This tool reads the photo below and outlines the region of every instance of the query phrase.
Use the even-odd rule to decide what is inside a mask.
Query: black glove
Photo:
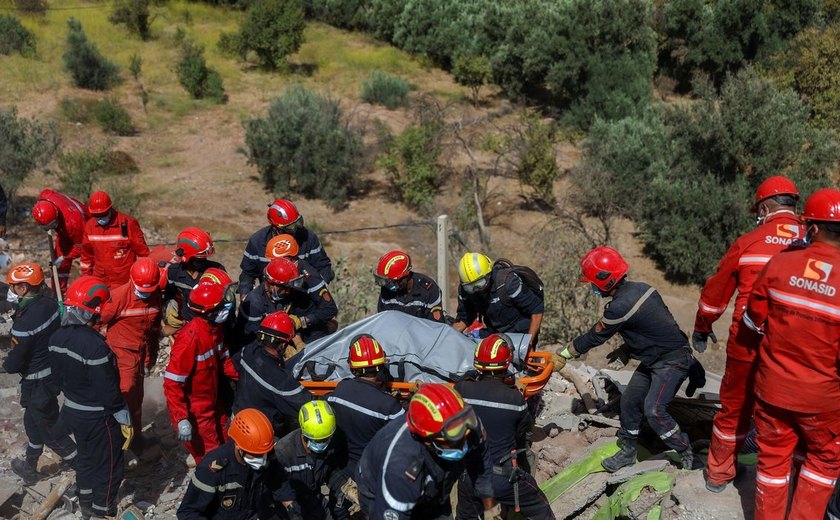
[[[713,343],[717,343],[717,338],[713,331],[711,331],[708,333],[703,333],[695,331],[693,332],[691,340],[693,348],[699,353],[703,353],[707,347],[707,340],[710,339]]]
[[[630,354],[628,348],[626,344],[623,344],[611,352],[607,354],[606,358],[610,364],[620,364],[621,367],[625,366],[629,363],[630,359]]]
[[[685,392],[688,397],[692,397],[697,389],[705,386],[706,382],[705,370],[700,362],[692,357],[692,363],[689,368],[688,373],[688,384]]]

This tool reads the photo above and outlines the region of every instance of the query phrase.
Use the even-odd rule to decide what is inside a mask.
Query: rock
[[[538,465],[543,473],[545,471],[546,479],[558,473],[562,467],[564,467],[569,458],[569,452],[565,447],[558,445],[549,445],[544,447],[538,452],[537,456],[540,462]]]
[[[607,483],[611,485],[624,482],[638,475],[651,471],[662,471],[670,465],[667,460],[646,460],[623,468],[610,475]]]
[[[159,500],[159,504],[163,504],[171,502],[178,501],[183,497],[183,493],[179,491],[175,492],[169,492],[164,494],[160,496]]]
[[[545,434],[550,438],[553,438],[558,436],[561,430],[558,427],[549,425],[544,427]]]
[[[556,415],[573,412],[575,404],[577,400],[575,397],[564,393],[552,395],[550,400],[547,400],[546,409],[543,414],[547,416]]]
[[[588,428],[582,433],[588,443],[593,443],[602,438],[606,438],[607,437],[611,438],[616,436],[618,429],[616,428],[594,428]]]
[[[544,428],[554,426],[563,430],[576,431],[580,423],[580,418],[570,413],[566,413],[550,417],[546,421]]]
[[[663,495],[650,488],[644,488],[637,499],[628,505],[629,518],[641,518],[645,515],[656,505],[662,501]]]
[[[588,475],[585,479],[570,489],[559,498],[552,505],[552,510],[555,514],[558,520],[563,520],[569,518],[577,518],[579,512],[583,510],[602,495],[605,491],[607,487],[608,474],[603,472]]]
[[[675,500],[679,505],[679,518],[695,520],[740,520],[753,518],[755,495],[755,470],[754,466],[749,466],[745,474],[737,476],[733,485],[731,484],[720,493],[714,494],[705,489],[705,483],[701,471],[682,471],[678,473],[672,494]]]

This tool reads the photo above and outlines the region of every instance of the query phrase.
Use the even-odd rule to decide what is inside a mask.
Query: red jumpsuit
[[[106,328],[106,342],[115,355],[120,377],[120,389],[126,401],[132,416],[132,422],[136,433],[142,430],[142,404],[144,393],[144,368],[153,365],[157,354],[161,325],[161,296],[159,292],[153,292],[147,300],[135,296],[133,283],[129,282],[111,291],[111,299],[102,307],[101,322]]]
[[[788,518],[793,520],[822,519],[840,471],[840,376],[838,370],[840,347],[840,249],[823,242],[816,242],[808,248],[783,252],[772,259],[755,284],[743,319],[745,324],[754,328],[763,327],[765,335],[761,343],[755,380],[756,406],[755,417],[759,450],[756,483],[756,520],[784,519],[788,500],[792,455],[798,442],[804,443],[807,452],[796,482]]]
[[[39,196],[39,200],[45,200],[54,205],[60,215],[58,225],[56,229],[55,248],[56,257],[63,257],[63,261],[58,269],[59,277],[59,284],[62,292],[66,291],[73,260],[80,257],[85,224],[90,217],[87,206],[74,198],[49,189],[44,189]]]
[[[81,255],[81,271],[83,275],[94,275],[105,281],[111,290],[129,281],[130,269],[137,257],[148,256],[150,252],[137,219],[114,210],[112,220],[105,226],[100,226],[95,218],[89,219],[85,224]]]
[[[219,386],[222,373],[235,381],[238,376],[223,341],[222,325],[213,324],[199,316],[189,321],[177,334],[171,347],[170,360],[165,372],[163,386],[171,421],[176,430],[179,420],[188,419],[193,427],[192,439],[184,444],[197,462],[207,453],[226,441],[227,416],[222,410],[219,398]]]
[[[753,384],[755,375],[757,346],[760,339],[759,335],[742,325],[741,318],[754,283],[762,269],[771,258],[796,240],[804,237],[804,229],[791,211],[781,211],[767,217],[761,225],[738,238],[720,261],[716,273],[708,279],[701,293],[694,331],[705,333],[712,331],[712,325],[724,312],[734,292],[738,291],[727,343],[727,355],[725,371],[721,384],[720,393],[722,409],[715,415],[707,467],[707,478],[710,483],[722,484],[735,479],[737,454],[750,427],[754,405]]]

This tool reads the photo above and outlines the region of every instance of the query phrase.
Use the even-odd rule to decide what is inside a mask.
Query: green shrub
[[[362,149],[361,135],[346,124],[338,101],[310,91],[301,86],[292,86],[281,97],[273,100],[265,118],[249,119],[245,124],[246,135],[245,139],[249,163],[256,165],[263,181],[267,188],[279,193],[292,191],[309,197],[323,199],[330,207],[339,208],[345,204],[356,182]]]
[[[87,124],[94,120],[94,113],[98,100],[64,97],[59,104],[60,115],[69,122]]]
[[[352,323],[377,312],[378,291],[374,289],[370,266],[358,261],[351,264],[348,258],[339,256],[335,259],[334,270],[337,278],[330,284],[330,292],[341,310],[338,316],[341,326]]]
[[[378,165],[383,168],[397,191],[401,200],[413,209],[426,210],[431,206],[441,180],[441,172],[437,166],[437,158],[440,151],[440,130],[432,125],[421,125],[407,128],[389,144],[387,153],[378,159]]]
[[[48,2],[45,0],[15,0],[14,3],[17,10],[28,13],[41,15],[45,14],[48,7]]]
[[[244,45],[240,33],[236,32],[222,32],[217,43],[217,47],[222,54],[233,57],[238,57],[244,60],[248,51],[244,47]]]
[[[92,42],[88,41],[80,23],[75,18],[69,18],[67,23],[69,28],[67,43],[68,47],[63,56],[64,66],[70,73],[76,86],[93,90],[105,90],[117,84],[119,80],[118,67],[112,62],[103,56]]]
[[[8,15],[0,15],[0,55],[10,55],[16,52],[24,56],[31,56],[35,55],[36,49],[36,38],[34,34],[23,26],[16,18]]]
[[[227,102],[227,96],[224,90],[222,79],[218,72],[208,66],[204,57],[204,48],[190,41],[183,41],[181,48],[181,57],[177,67],[179,81],[186,91],[195,99],[209,99],[219,103]]]
[[[472,105],[477,106],[480,100],[479,96],[481,87],[490,82],[492,78],[492,68],[489,59],[483,55],[476,56],[472,55],[463,54],[456,57],[453,63],[453,68],[452,73],[456,82],[471,89]]]
[[[129,69],[135,81],[139,81],[139,77],[141,73],[142,69],[142,57],[136,54],[132,54],[130,58],[130,62]]]
[[[5,109],[0,109],[0,176],[4,190],[13,206],[16,191],[31,171],[47,164],[58,147],[60,142],[59,133],[53,123],[43,123],[32,119],[18,118],[16,107]],[[9,213],[14,215],[13,211]]]
[[[393,42],[394,31],[405,4],[405,0],[370,0],[364,14],[364,24],[367,29],[374,37],[387,42]]]
[[[95,105],[94,112],[94,116],[101,127],[106,131],[122,136],[134,135],[135,129],[131,119],[127,111],[114,99],[109,98],[100,101]]]
[[[57,159],[59,170],[57,174],[63,192],[82,200],[87,200],[92,192],[98,189],[106,189],[121,211],[137,216],[141,198],[135,187],[135,175],[139,170],[133,158],[125,152],[112,150],[109,144],[76,149],[59,155]]]
[[[149,39],[151,35],[150,27],[151,21],[151,16],[149,8],[149,0],[119,0],[114,4],[113,9],[108,19],[113,24],[117,25],[122,24],[133,34],[137,35],[144,41]]]
[[[349,29],[358,29],[362,27],[364,18],[364,10],[368,0],[305,0],[305,10],[308,17],[313,18],[334,26]]]
[[[410,86],[404,79],[386,74],[380,70],[374,70],[363,83],[362,87],[361,98],[366,102],[373,104],[380,104],[391,110],[401,107],[406,105]]]
[[[660,262],[667,275],[677,280],[700,283],[714,270],[716,262],[736,237],[754,225],[749,210],[754,190],[767,177],[781,173],[793,179],[804,197],[817,187],[830,184],[829,173],[836,166],[840,151],[832,133],[809,126],[808,109],[793,91],[781,91],[749,69],[725,81],[718,95],[709,83],[698,83],[694,87],[701,99],[689,105],[652,109],[643,115],[612,122],[598,121],[593,125],[581,165],[573,175],[578,194],[574,199],[588,202],[587,215],[615,208],[616,213],[631,217],[639,227],[648,252]],[[598,180],[587,184],[579,180],[593,176]]]
[[[243,51],[253,51],[258,57],[263,66],[272,69],[281,69],[287,67],[287,57],[299,49],[303,41],[303,34],[305,27],[304,11],[300,0],[260,0],[249,7],[239,31]]]
[[[555,200],[553,192],[554,182],[559,176],[554,149],[554,130],[551,123],[543,122],[538,114],[531,112],[525,118],[524,127],[519,135],[512,143],[516,157],[516,172],[521,184],[530,187],[533,191],[537,201],[547,205],[553,204]]]

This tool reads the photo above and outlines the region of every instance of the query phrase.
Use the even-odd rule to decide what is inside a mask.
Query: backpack
[[[529,289],[542,301],[544,301],[544,285],[538,274],[531,268],[527,266],[513,264],[509,259],[501,258],[495,261],[493,265],[493,270],[497,272],[504,286],[508,277],[512,273],[516,274],[525,286]],[[507,290],[499,291],[500,300],[508,306],[511,302],[511,296]]]

